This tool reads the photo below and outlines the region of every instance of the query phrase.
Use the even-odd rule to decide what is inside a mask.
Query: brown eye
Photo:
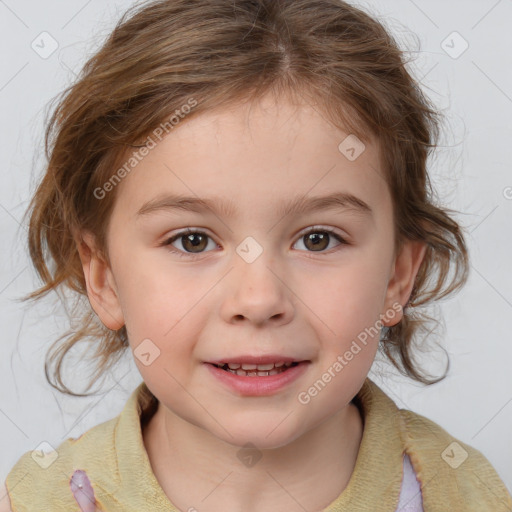
[[[338,241],[338,245],[349,245],[342,237],[332,230],[328,229],[319,229],[317,228],[302,235],[297,243],[301,240],[308,252],[321,252],[325,251],[333,240]]]
[[[210,241],[213,245],[211,248],[218,247],[211,237],[205,233],[200,231],[194,231],[190,230],[178,233],[167,240],[161,245],[168,246],[172,246],[171,252],[177,253],[181,257],[188,256],[190,257],[199,256],[203,253],[210,252],[207,248]],[[337,246],[344,245],[350,245],[342,237],[333,230],[325,228],[321,230],[317,228],[303,234],[296,243],[302,242],[307,252],[326,252],[333,241],[338,241]]]
[[[316,251],[320,251],[324,250],[328,247],[330,239],[330,235],[326,233],[321,232],[317,233],[310,233],[304,236],[305,246],[309,249]]]
[[[200,254],[204,252],[210,252],[204,250],[208,247],[208,243],[210,240],[215,248],[216,246],[215,242],[205,233],[198,231],[189,231],[179,233],[168,239],[163,245],[167,246],[171,245],[177,250],[173,250],[181,255],[191,255]]]
[[[188,252],[201,252],[206,247],[207,243],[207,237],[202,234],[198,233],[193,233],[191,234],[185,235],[181,237],[183,246]]]

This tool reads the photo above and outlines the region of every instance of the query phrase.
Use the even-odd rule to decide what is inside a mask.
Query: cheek
[[[367,327],[374,325],[382,311],[387,285],[387,272],[384,264],[372,255],[368,257],[361,253],[355,253],[334,266],[316,267],[313,279],[298,278],[296,282],[302,284],[297,293],[316,317],[323,321],[327,339],[346,342],[356,336]]]
[[[118,284],[119,298],[128,330],[140,332],[145,329],[154,336],[162,337],[197,303],[204,291],[198,282],[194,281],[194,286],[190,286],[190,279],[186,279],[176,268],[163,267],[143,254],[139,255],[135,254],[119,258],[116,270],[116,280]]]
[[[211,286],[211,282],[184,275],[179,268],[171,268],[163,266],[153,260],[134,254],[133,257],[119,257],[116,278],[118,282],[119,297],[131,345],[135,348],[145,339],[149,339],[157,346],[161,353],[159,361],[165,362],[165,368],[177,366],[186,369],[185,365],[191,358],[192,346],[190,341],[198,338],[208,313],[203,299]]]

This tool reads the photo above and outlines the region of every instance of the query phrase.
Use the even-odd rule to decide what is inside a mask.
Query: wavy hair
[[[86,287],[76,239],[83,229],[93,233],[108,262],[106,229],[116,196],[115,189],[100,200],[93,192],[107,182],[124,157],[156,128],[192,98],[198,101],[188,118],[241,101],[260,98],[268,92],[313,99],[324,116],[365,142],[375,136],[381,141],[383,169],[392,197],[397,248],[404,239],[422,240],[428,248],[400,323],[381,332],[381,349],[400,372],[428,385],[445,377],[430,379],[414,360],[413,340],[433,320],[421,309],[460,288],[467,281],[469,261],[463,234],[451,211],[437,204],[427,171],[427,158],[438,143],[440,116],[407,69],[405,54],[380,22],[362,10],[339,0],[159,0],[135,5],[124,14],[100,49],[86,63],[76,81],[60,95],[46,127],[45,142],[47,165],[26,213],[29,217],[28,247],[32,262],[44,284],[24,299],[37,299],[62,287],[72,291],[78,300],[71,329],[55,341],[46,356],[45,371],[48,382],[59,391],[77,396],[87,396],[70,390],[62,380],[63,364],[71,348],[86,339],[96,347],[94,356],[96,369],[87,389],[114,364],[128,347],[126,328],[111,332],[100,323],[87,301]]]

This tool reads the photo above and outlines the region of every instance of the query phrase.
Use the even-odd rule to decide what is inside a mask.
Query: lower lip
[[[270,395],[279,391],[301,376],[306,371],[309,361],[304,361],[295,366],[289,368],[283,372],[269,376],[251,376],[253,377],[240,376],[219,368],[211,363],[205,363],[214,376],[231,389],[243,395],[250,396],[259,396]]]

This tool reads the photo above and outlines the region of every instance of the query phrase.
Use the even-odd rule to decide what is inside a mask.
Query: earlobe
[[[75,238],[82,265],[88,296],[91,306],[102,322],[108,329],[117,330],[124,326],[124,319],[112,271],[105,258],[97,248],[94,235],[89,232],[82,232],[80,238]]]
[[[397,324],[401,319],[403,315],[403,309],[408,301],[413,289],[417,274],[425,256],[427,247],[425,243],[420,241],[407,240],[403,242],[402,246],[394,262],[394,268],[388,283],[385,304],[385,308],[383,324],[389,327]],[[398,316],[394,313],[391,320],[384,320],[387,318],[386,311],[392,309],[396,313],[398,303],[401,305]]]

